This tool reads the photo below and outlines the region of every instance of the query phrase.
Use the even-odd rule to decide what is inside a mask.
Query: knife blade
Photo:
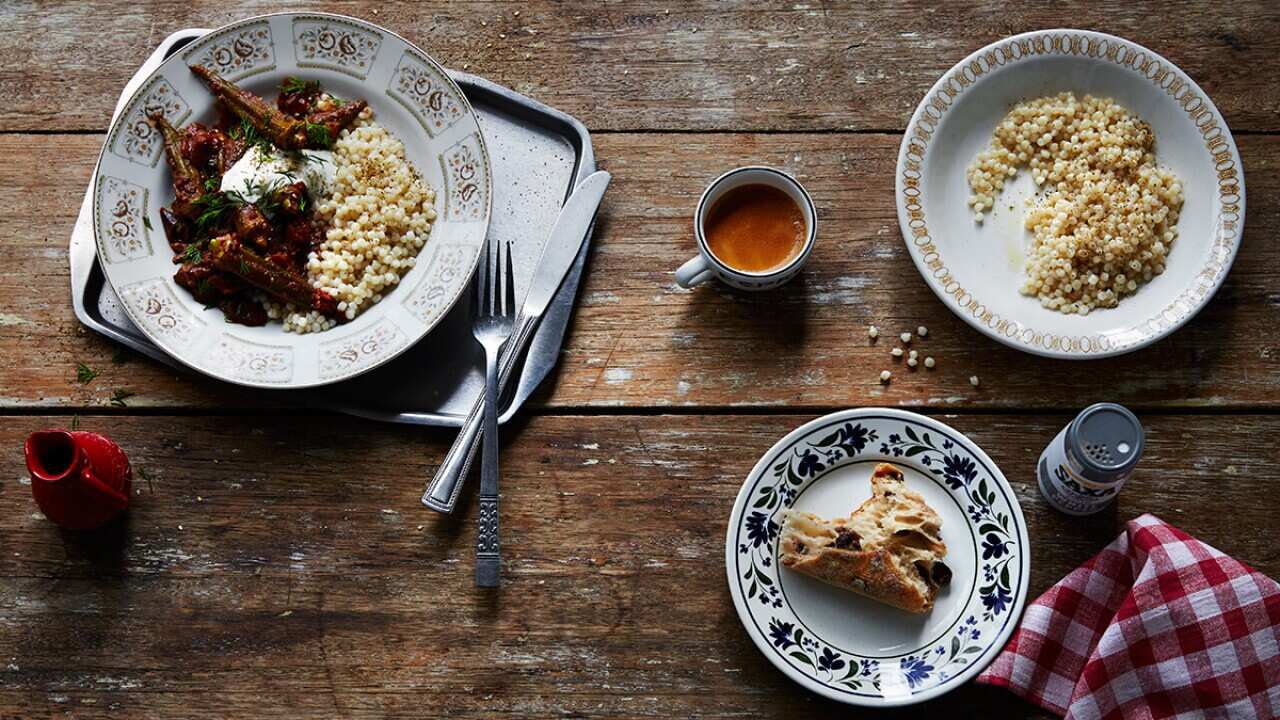
[[[501,397],[512,370],[532,337],[540,319],[568,273],[582,247],[603,195],[612,179],[608,172],[598,170],[579,183],[565,203],[544,245],[513,332],[503,346],[499,363],[498,396]],[[450,513],[455,506],[464,481],[477,454],[485,397],[480,393],[465,420],[456,439],[422,496],[423,505],[439,512]]]
[[[521,316],[541,316],[563,281],[586,239],[586,232],[595,214],[603,195],[611,180],[610,173],[598,170],[582,181],[564,204],[539,258],[533,279],[521,311]]]

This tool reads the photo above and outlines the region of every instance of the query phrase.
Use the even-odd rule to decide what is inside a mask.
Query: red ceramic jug
[[[126,455],[117,445],[102,435],[89,432],[56,429],[33,432],[25,441],[25,458],[32,481],[32,493],[39,508],[48,519],[62,527],[74,530],[92,530],[105,524],[127,509],[132,491],[132,471]]]

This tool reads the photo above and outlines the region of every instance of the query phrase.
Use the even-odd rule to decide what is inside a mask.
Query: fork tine
[[[499,289],[497,285],[497,278],[495,270],[495,256],[497,249],[497,243],[491,242],[487,244],[486,264],[487,276],[487,288],[486,315],[492,317],[495,313],[495,308],[496,296]]]
[[[510,239],[506,244],[505,282],[504,309],[504,315],[510,317],[515,315],[516,311],[516,306],[515,285],[512,254],[512,245]]]
[[[488,280],[487,315],[491,317],[496,315],[501,289],[497,262],[500,245],[497,241],[490,243],[486,260],[488,271]]]

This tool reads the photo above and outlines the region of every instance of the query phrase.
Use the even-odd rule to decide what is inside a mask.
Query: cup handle
[[[682,287],[687,289],[699,284],[711,278],[713,273],[705,257],[700,254],[683,264],[675,273],[677,282]]]

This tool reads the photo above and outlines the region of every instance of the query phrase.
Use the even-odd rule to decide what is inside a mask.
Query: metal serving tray
[[[478,115],[492,163],[495,188],[489,234],[490,240],[513,243],[518,294],[522,295],[530,280],[541,248],[573,186],[597,169],[587,129],[575,118],[477,76],[450,70],[450,75],[464,91]],[[318,388],[299,390],[264,390],[297,405],[328,409],[385,421],[420,425],[459,426],[484,383],[482,351],[470,333],[470,302],[461,302],[419,343],[388,364],[351,380]],[[98,263],[90,216],[91,182],[70,242],[72,295],[76,316],[88,327],[135,350],[174,367],[190,372],[149,341],[128,319]],[[508,421],[555,366],[577,292],[592,232],[573,266],[546,313],[505,397],[499,422]],[[186,28],[164,39],[127,85],[121,104],[150,72],[174,52],[209,30]]]

